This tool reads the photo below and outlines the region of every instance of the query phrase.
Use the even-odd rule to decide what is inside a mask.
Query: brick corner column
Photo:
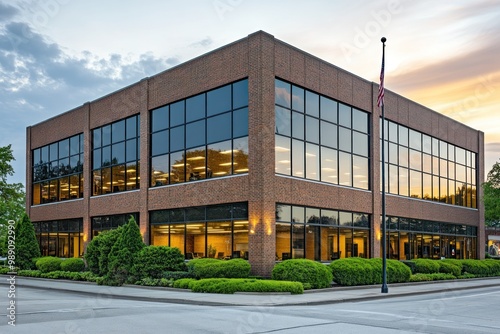
[[[249,195],[249,260],[252,266],[252,274],[270,277],[275,263],[275,245],[276,241],[275,228],[274,170],[274,81],[274,37],[266,33],[258,32],[248,37],[249,57],[248,61],[249,81],[249,175],[250,190]]]

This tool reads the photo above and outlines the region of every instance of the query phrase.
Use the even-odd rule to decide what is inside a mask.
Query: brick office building
[[[300,257],[323,261],[352,256],[380,257],[381,186],[380,181],[380,112],[376,104],[378,84],[367,81],[285,43],[264,32],[257,32],[247,37],[43,122],[27,128],[27,211],[34,224],[43,254],[65,257],[80,256],[86,243],[96,234],[124,223],[131,214],[137,219],[146,244],[178,246],[188,259],[207,256],[223,258],[240,257],[250,260],[254,273],[267,275],[276,261]],[[386,144],[388,256],[399,259],[422,257],[484,258],[484,233],[479,181],[484,179],[483,156],[483,133],[386,90]]]

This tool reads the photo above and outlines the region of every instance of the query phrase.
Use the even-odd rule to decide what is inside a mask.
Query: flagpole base
[[[385,283],[383,286],[382,284],[381,293],[388,293],[388,287]]]

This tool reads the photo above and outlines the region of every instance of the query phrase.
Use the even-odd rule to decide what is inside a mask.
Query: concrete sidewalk
[[[469,279],[464,280],[395,284],[389,284],[389,293],[381,294],[381,286],[336,287],[328,289],[308,291],[301,295],[257,293],[239,293],[232,295],[201,293],[194,293],[190,291],[170,288],[133,286],[129,285],[119,287],[99,286],[94,283],[62,280],[54,280],[35,278],[16,277],[16,289],[21,292],[23,287],[29,287],[49,291],[64,291],[95,296],[95,298],[108,298],[125,299],[170,303],[216,306],[279,306],[302,305],[316,305],[360,301],[439,292],[443,294],[448,294],[452,291],[496,286],[500,285],[500,278]],[[0,275],[0,285],[8,285],[7,275]]]

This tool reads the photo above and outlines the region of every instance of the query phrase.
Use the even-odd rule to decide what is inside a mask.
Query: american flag
[[[378,95],[377,102],[378,107],[382,107],[384,104],[384,65],[385,59],[384,61],[385,55],[383,52],[381,71],[380,78],[380,82]]]

